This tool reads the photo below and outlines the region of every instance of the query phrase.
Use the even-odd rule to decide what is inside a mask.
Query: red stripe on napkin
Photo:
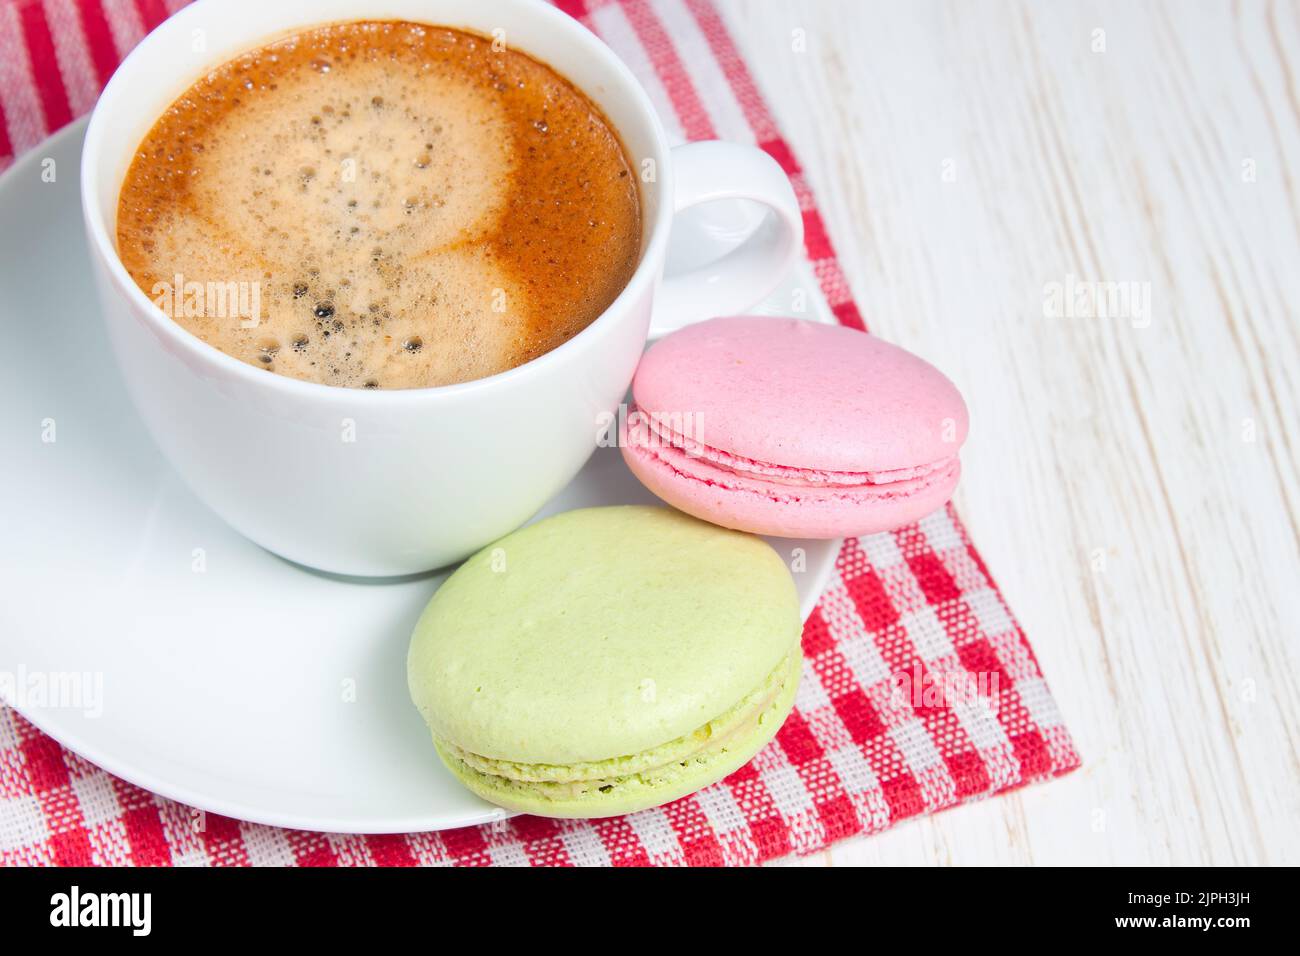
[[[651,10],[647,0],[623,0],[622,6],[671,100],[686,137],[691,141],[717,138],[713,125],[679,58],[675,47],[663,25]]]
[[[101,87],[105,85],[117,66],[118,59],[109,24],[100,0],[87,0],[78,4],[82,27],[94,65],[97,83]]]
[[[53,41],[43,6],[35,1],[20,5],[20,21],[47,129],[56,130],[67,124],[72,118],[69,100],[59,68]]]
[[[6,168],[12,160],[13,146],[8,134],[8,123],[3,105],[0,102],[0,171]]]
[[[162,0],[135,0],[135,4],[141,18],[146,32],[150,31],[168,17],[169,13]]]

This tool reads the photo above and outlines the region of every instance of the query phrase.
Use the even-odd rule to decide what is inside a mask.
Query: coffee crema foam
[[[120,193],[117,224],[118,255],[139,287],[191,333],[236,358],[287,376],[332,385],[391,389],[437,386],[485,377],[517,366],[561,344],[599,317],[628,282],[637,265],[641,227],[636,178],[616,134],[595,105],[555,71],[519,52],[493,49],[492,40],[448,28],[385,21],[332,24],[296,34],[240,56],[197,81],[156,123],[137,150]],[[256,328],[224,295],[199,302],[173,287],[179,275],[186,285],[256,288],[260,312]]]

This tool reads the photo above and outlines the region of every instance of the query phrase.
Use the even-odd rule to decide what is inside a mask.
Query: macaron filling
[[[796,646],[757,688],[728,710],[691,733],[642,752],[597,761],[569,764],[529,764],[490,758],[475,754],[435,737],[435,746],[458,773],[473,778],[479,787],[547,801],[614,796],[644,790],[670,788],[680,780],[693,777],[713,763],[721,764],[736,750],[761,733],[773,733],[791,708],[802,662],[801,654]]]
[[[960,465],[956,454],[925,464],[885,470],[851,472],[801,468],[756,461],[708,445],[674,430],[653,415],[642,412],[639,426],[628,430],[628,443],[639,454],[662,464],[682,478],[741,492],[747,491],[794,502],[805,497],[885,498],[915,495],[938,483],[953,481]]]

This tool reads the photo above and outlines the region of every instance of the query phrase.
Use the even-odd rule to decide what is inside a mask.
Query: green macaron
[[[801,668],[799,604],[791,574],[773,548],[756,536],[720,528],[669,509],[622,505],[566,512],[517,531],[468,559],[437,591],[414,628],[408,656],[408,684],[413,701],[428,724],[438,753],[453,774],[475,793],[500,806],[547,817],[602,817],[666,803],[717,781],[746,763],[773,737],[791,710]]]

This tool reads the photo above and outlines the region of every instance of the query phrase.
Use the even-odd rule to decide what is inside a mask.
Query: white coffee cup
[[[739,312],[756,303],[786,275],[802,242],[802,218],[791,186],[775,161],[756,148],[715,141],[670,148],[650,100],[626,66],[584,26],[540,0],[303,0],[200,0],[163,23],[126,58],[100,97],[86,135],[81,172],[84,219],[110,340],[132,399],[160,448],[200,499],[246,537],[292,561],[336,573],[376,576],[412,573],[451,564],[521,525],[576,475],[596,446],[601,416],[615,410],[624,395],[653,324],[657,332],[718,314]],[[465,29],[489,36],[501,29],[508,45],[553,66],[596,102],[617,129],[637,170],[653,170],[653,181],[641,183],[644,228],[640,263],[627,287],[598,319],[568,342],[518,368],[468,383],[414,390],[357,390],[304,382],[253,367],[209,346],[174,322],[137,287],[118,258],[114,237],[118,194],[134,150],[169,104],[211,68],[270,40],[316,24],[357,19],[404,19]],[[741,246],[715,263],[665,278],[663,274],[674,213],[701,203],[728,198],[755,200],[772,211]]]

